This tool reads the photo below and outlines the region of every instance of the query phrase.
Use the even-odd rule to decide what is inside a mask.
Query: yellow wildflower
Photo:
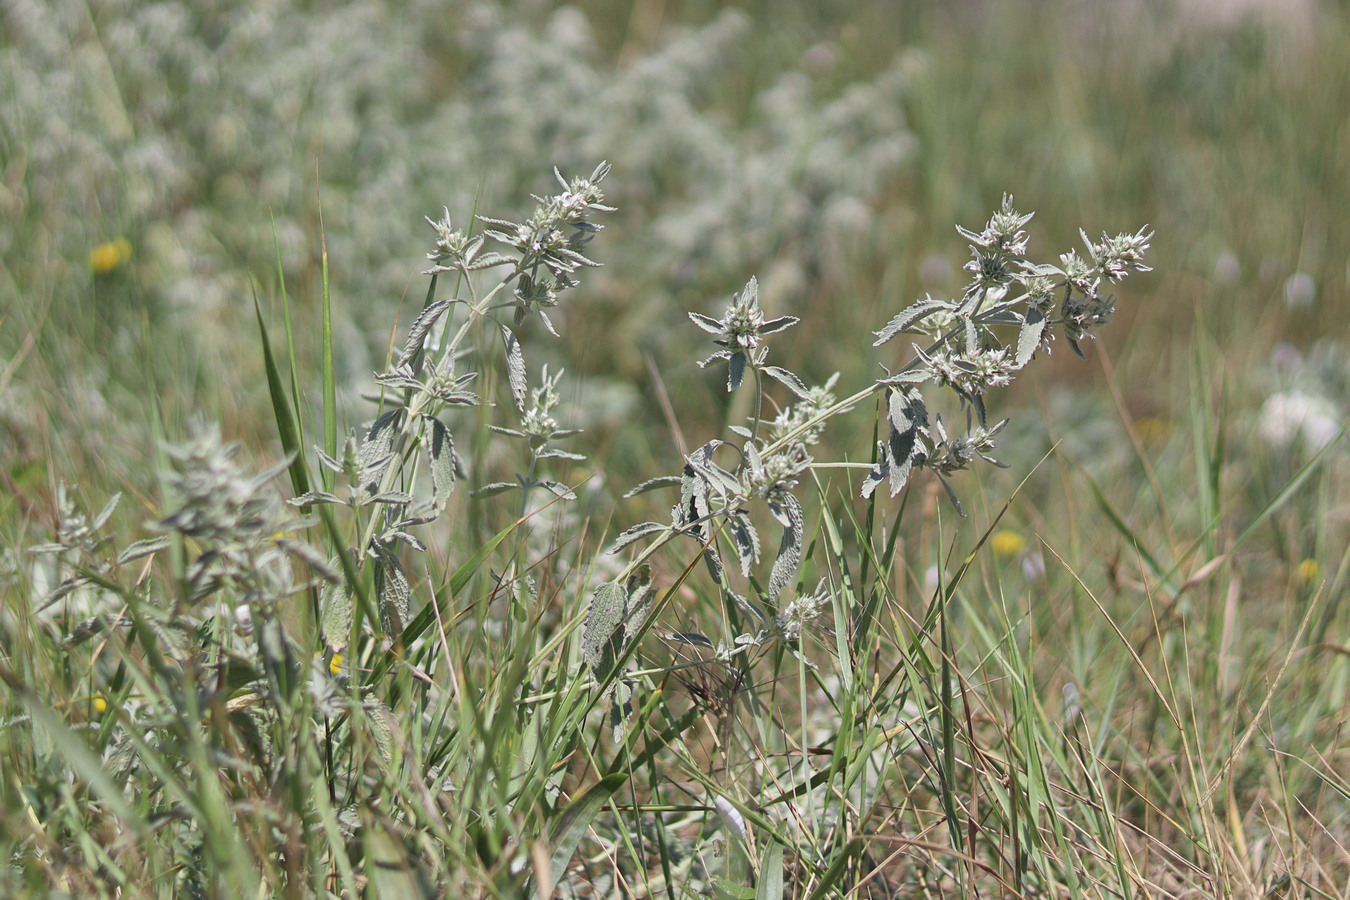
[[[1024,537],[1015,531],[1008,529],[1003,529],[994,533],[991,539],[992,549],[996,555],[1004,557],[1016,556],[1026,548],[1026,541]]]
[[[1134,421],[1135,432],[1142,444],[1150,446],[1157,446],[1165,443],[1173,431],[1173,426],[1170,420],[1164,416],[1143,416]]]
[[[93,697],[93,708],[98,713],[102,713],[106,712],[108,705],[106,699],[100,694]]]
[[[343,660],[343,655],[339,653],[333,655],[329,665],[330,673],[336,675],[341,671]]]
[[[1298,580],[1303,583],[1310,583],[1316,579],[1319,572],[1319,567],[1318,562],[1314,559],[1308,558],[1300,562],[1296,568],[1295,573]]]
[[[129,240],[125,238],[118,239],[100,244],[91,250],[88,257],[88,266],[95,276],[107,276],[130,260],[133,248]]]

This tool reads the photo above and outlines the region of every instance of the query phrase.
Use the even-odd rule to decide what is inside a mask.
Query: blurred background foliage
[[[1344,108],[1350,74],[1344,6],[1307,3],[696,2],[480,3],[8,3],[2,21],[1,201],[8,224],[0,248],[5,315],[0,351],[11,362],[31,338],[37,350],[12,371],[4,406],[6,472],[29,486],[42,441],[94,471],[135,454],[101,452],[99,442],[135,443],[145,422],[147,390],[170,419],[205,405],[255,443],[261,387],[249,320],[253,292],[277,310],[277,249],[299,322],[317,307],[320,247],[327,241],[349,401],[382,358],[395,312],[412,310],[429,233],[420,216],[498,208],[525,189],[546,190],[548,163],[581,172],[603,156],[616,164],[610,191],[621,212],[598,253],[607,265],[563,318],[557,357],[589,382],[586,422],[603,436],[636,413],[660,423],[652,370],[660,371],[690,432],[725,403],[715,376],[690,369],[700,335],[680,325],[684,308],[715,309],[753,273],[765,284],[766,303],[807,318],[781,361],[821,380],[854,364],[869,332],[918,294],[958,290],[963,248],[951,224],[978,225],[1005,190],[1036,211],[1033,248],[1056,253],[1078,243],[1076,232],[1156,227],[1155,278],[1128,286],[1106,345],[1134,415],[1167,418],[1186,403],[1190,349],[1197,336],[1219,347],[1240,403],[1275,345],[1338,337],[1346,314],[1348,236],[1337,225],[1350,197],[1350,146]],[[1094,368],[1053,366],[1016,388],[1023,403],[1058,384],[1099,380]],[[121,239],[134,251],[107,271],[94,266],[93,251]],[[615,449],[622,472],[655,448]]]

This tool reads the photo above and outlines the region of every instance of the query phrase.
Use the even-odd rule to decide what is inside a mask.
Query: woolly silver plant
[[[1074,352],[1082,357],[1081,343],[1111,319],[1116,299],[1103,290],[1134,272],[1150,271],[1143,261],[1153,234],[1147,229],[1093,241],[1084,233],[1085,254],[1072,250],[1062,254],[1058,265],[1031,261],[1025,227],[1033,215],[1019,213],[1007,195],[981,232],[957,228],[970,244],[970,282],[959,296],[947,300],[925,296],[898,313],[874,335],[877,348],[904,334],[918,335],[910,362],[839,401],[833,398],[835,379],[811,389],[794,372],[768,364],[768,337],[797,323],[792,316],[768,318],[761,306],[755,278],[733,297],[721,319],[690,312],[694,324],[713,335],[720,348],[700,364],[726,363],[728,392],[753,381],[756,397],[750,426],[731,426],[733,440],[712,439],[686,456],[682,476],[649,480],[629,494],[678,484],[680,494],[669,523],[643,522],[620,533],[610,550],[616,554],[643,540],[651,541],[630,563],[628,573],[640,570],[655,551],[680,535],[697,540],[709,572],[728,603],[754,628],[716,645],[720,661],[776,638],[795,640],[808,613],[820,610],[821,586],[808,602],[790,600],[778,615],[768,612],[798,577],[805,521],[797,487],[802,475],[820,465],[806,451],[830,420],[876,394],[883,412],[885,433],[859,490],[868,499],[884,483],[893,498],[924,468],[938,478],[959,514],[965,515],[949,477],[981,460],[1002,467],[992,454],[1007,420],[989,423],[985,397],[1008,383],[1042,351],[1048,352],[1057,327]],[[625,655],[632,631],[610,626],[650,607],[647,581],[638,582],[644,599],[635,602],[632,575],[598,587],[587,622],[587,648],[598,648],[617,640],[618,649],[586,654],[596,679],[607,684],[618,678],[608,661]],[[782,532],[766,581],[754,578],[762,556],[755,509],[764,507]],[[954,433],[938,414],[931,415],[923,387],[950,392],[966,417],[965,433]],[[785,386],[798,400],[769,424],[760,416],[764,376]],[[730,549],[746,587],[738,589],[723,561],[723,547]],[[715,645],[708,637],[686,631],[671,638],[708,647]]]

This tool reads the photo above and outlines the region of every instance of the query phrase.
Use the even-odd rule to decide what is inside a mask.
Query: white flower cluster
[[[1257,414],[1256,432],[1271,449],[1281,453],[1297,450],[1308,455],[1315,454],[1336,439],[1346,422],[1345,400],[1350,379],[1350,362],[1343,347],[1333,341],[1321,341],[1302,353],[1287,343],[1278,345],[1272,353],[1273,372],[1267,374],[1267,395]]]

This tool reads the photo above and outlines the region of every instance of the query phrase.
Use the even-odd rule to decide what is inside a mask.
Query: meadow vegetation
[[[1343,6],[1309,3],[658,2],[270,3],[5,0],[0,13],[0,567],[0,896],[855,897],[1350,897],[1350,754],[1341,742],[1350,677],[1345,431],[1350,393],[1350,236],[1339,226],[1350,203],[1350,21]]]

